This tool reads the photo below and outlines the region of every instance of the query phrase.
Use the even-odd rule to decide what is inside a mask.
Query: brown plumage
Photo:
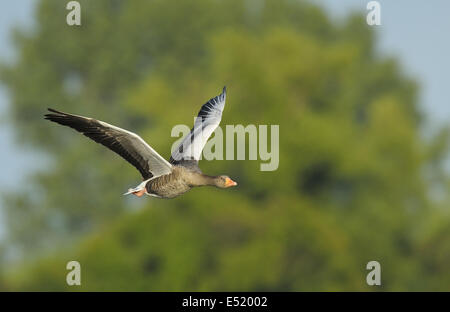
[[[50,113],[45,115],[45,119],[73,128],[98,143],[107,147],[121,156],[136,168],[141,174],[144,180],[140,185],[128,191],[125,195],[132,194],[140,197],[145,194],[162,198],[173,198],[182,194],[194,187],[203,186],[214,186],[220,188],[227,188],[238,184],[226,176],[210,176],[203,174],[198,166],[198,161],[205,143],[220,122],[226,99],[226,88],[224,87],[222,94],[213,98],[203,105],[191,131],[172,154],[169,163],[162,157],[139,136],[131,132],[95,119],[79,116],[58,111],[53,109],[49,109]]]
[[[215,186],[219,188],[226,188],[237,184],[228,177],[226,176],[209,176],[199,172],[191,170],[181,165],[174,166],[171,174],[165,175],[149,180],[146,184],[146,191],[149,195],[165,198],[172,198],[182,194],[194,187],[205,186]]]

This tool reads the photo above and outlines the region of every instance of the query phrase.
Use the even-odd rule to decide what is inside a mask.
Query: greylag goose
[[[206,142],[220,122],[226,99],[226,86],[221,94],[211,99],[202,106],[190,132],[173,152],[168,162],[140,137],[136,134],[96,119],[65,113],[49,108],[50,113],[45,114],[45,119],[74,129],[96,142],[105,146],[118,154],[135,167],[141,174],[144,180],[137,187],[129,189],[124,195],[133,194],[139,197],[146,195],[162,198],[173,198],[182,194],[194,187],[203,186],[214,186],[220,188],[227,188],[238,184],[225,175],[215,176],[210,176],[203,174],[198,165],[201,153]]]

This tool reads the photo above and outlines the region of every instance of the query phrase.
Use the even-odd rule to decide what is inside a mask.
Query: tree
[[[53,165],[33,175],[29,194],[9,194],[6,211],[10,241],[16,249],[27,255],[40,254],[46,257],[34,261],[6,279],[10,289],[32,290],[65,289],[65,264],[74,257],[82,264],[84,290],[366,290],[365,267],[370,260],[380,261],[383,273],[381,289],[416,289],[429,261],[421,254],[423,233],[436,226],[429,216],[437,214],[423,171],[433,160],[448,145],[430,144],[419,135],[422,118],[417,106],[416,83],[402,73],[395,60],[376,56],[373,35],[361,16],[350,17],[343,26],[335,26],[320,9],[307,3],[273,0],[259,2],[231,1],[81,1],[83,25],[79,28],[64,25],[65,7],[58,1],[41,1],[37,11],[37,30],[31,34],[19,33],[15,38],[20,56],[17,63],[2,70],[2,79],[12,93],[14,125],[26,145],[46,151]],[[136,183],[138,173],[116,155],[70,131],[46,122],[41,118],[47,106],[101,119],[139,133],[167,159],[174,138],[169,139],[171,126],[181,123],[190,125],[200,106],[226,83],[229,91],[222,124],[280,124],[280,166],[276,172],[260,172],[258,161],[201,161],[204,172],[226,173],[237,179],[240,187],[232,191],[205,189],[194,190],[175,200],[137,200],[120,197],[121,191]]]

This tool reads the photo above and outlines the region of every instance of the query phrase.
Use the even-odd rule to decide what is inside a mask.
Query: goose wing
[[[141,174],[144,180],[154,177],[171,173],[172,169],[172,165],[161,156],[140,137],[134,133],[95,119],[61,112],[48,108],[51,113],[45,114],[45,119],[52,121],[65,126],[69,126],[98,143],[102,144],[122,157],[135,167]]]
[[[170,162],[173,164],[180,164],[188,166],[197,166],[199,160],[203,149],[208,139],[220,123],[226,99],[226,87],[224,87],[221,94],[211,99],[201,107],[193,127],[190,132],[173,151],[171,155]]]

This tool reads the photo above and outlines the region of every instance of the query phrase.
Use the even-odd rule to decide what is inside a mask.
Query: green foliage
[[[367,290],[365,265],[370,259],[382,263],[382,290],[449,290],[442,278],[449,258],[447,228],[448,219],[430,196],[431,179],[448,193],[448,177],[440,170],[449,138],[443,134],[430,144],[420,136],[421,115],[416,104],[416,83],[402,74],[394,59],[379,59],[374,52],[374,38],[361,17],[355,16],[339,27],[332,24],[320,9],[310,4],[276,0],[258,1],[167,0],[131,1],[82,1],[82,27],[69,27],[64,24],[65,9],[60,1],[41,1],[37,13],[37,30],[17,35],[18,63],[3,67],[2,78],[13,98],[12,114],[19,138],[26,144],[49,153],[51,165],[32,176],[29,193],[9,194],[6,200],[9,240],[14,250],[33,259],[5,275],[4,289],[25,290],[73,290],[65,284],[65,263],[76,258],[82,265],[82,290]],[[117,156],[77,134],[42,120],[46,106],[95,117],[139,133],[167,159],[174,139],[169,136],[174,124],[191,124],[200,106],[225,85],[229,88],[222,124],[280,124],[280,167],[274,172],[259,172],[260,161],[201,161],[202,171],[213,174],[227,173],[240,184],[234,190],[196,189],[174,200],[121,198],[121,192],[139,181],[137,172]],[[445,198],[440,205],[450,202]]]

